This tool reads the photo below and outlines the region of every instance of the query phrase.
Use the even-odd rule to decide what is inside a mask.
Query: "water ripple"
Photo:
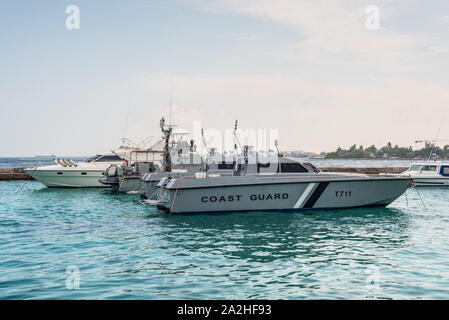
[[[29,183],[19,192],[22,182],[0,182],[0,266],[0,299],[265,299],[329,298],[386,299],[410,298],[414,299],[449,298],[449,254],[449,212],[448,207],[449,189],[419,189],[424,206],[416,190],[410,190],[389,208],[326,211],[309,213],[252,212],[215,215],[171,216],[160,214],[153,208],[141,205],[134,196],[108,194],[104,191],[87,189],[65,190],[43,188],[39,183]],[[66,287],[67,266],[77,266],[80,271],[80,288],[72,291]]]

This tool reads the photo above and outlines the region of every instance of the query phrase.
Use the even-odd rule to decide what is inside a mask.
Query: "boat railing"
[[[55,163],[64,167],[75,167],[79,166],[71,159],[58,158],[54,159],[54,161]]]
[[[128,191],[127,194],[142,194],[144,193],[145,185],[142,181],[141,181],[137,189],[137,190],[132,191]]]
[[[161,160],[162,151],[150,150],[134,150],[130,152],[129,159],[129,163],[131,164],[141,162],[153,162],[153,163]]]
[[[155,205],[159,205],[168,203],[168,199],[167,196],[168,192],[167,191],[162,189],[163,188],[159,188],[147,199],[140,202],[142,203],[155,206]]]
[[[47,160],[43,160],[27,158],[20,158],[22,159],[18,159],[18,162],[24,165],[24,168],[36,168],[44,166],[51,164],[54,160],[55,159]]]

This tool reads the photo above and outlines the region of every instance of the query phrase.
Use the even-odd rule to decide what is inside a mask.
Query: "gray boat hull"
[[[170,176],[170,172],[167,172],[163,173],[154,173],[146,175],[142,178],[143,188],[143,193],[147,199],[150,199],[154,197],[158,191],[158,189],[157,185],[162,178],[165,178]]]
[[[158,208],[174,213],[218,212],[280,210],[293,210],[297,211],[319,209],[337,209],[361,207],[386,206],[401,196],[412,183],[411,179],[386,177],[378,178],[328,178],[321,176],[320,179],[287,179],[271,183],[265,182],[258,178],[236,180],[237,176],[233,178],[232,184],[214,184],[212,180],[198,183],[202,179],[184,180],[174,180],[165,187],[165,201],[159,204]]]

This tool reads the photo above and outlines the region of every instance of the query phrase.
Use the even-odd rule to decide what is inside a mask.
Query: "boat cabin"
[[[449,177],[449,163],[445,164],[437,162],[427,162],[425,163],[417,163],[412,165],[407,171],[410,173],[417,173],[433,175],[439,175],[445,177]]]
[[[320,173],[319,169],[310,163],[300,162],[289,158],[279,157],[271,157],[265,158],[258,157],[251,159],[246,159],[244,158],[238,159],[234,167],[234,171],[233,175],[238,176],[242,175],[255,174],[266,174],[283,173],[287,174],[292,173]]]
[[[96,162],[123,162],[123,159],[117,155],[97,155],[88,159],[87,162],[91,163]]]

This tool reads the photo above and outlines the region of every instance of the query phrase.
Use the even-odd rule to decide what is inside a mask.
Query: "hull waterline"
[[[441,187],[449,187],[449,178],[414,178],[413,180],[415,184],[415,186],[420,187],[424,187],[422,186],[428,187],[432,186]]]
[[[26,169],[25,172],[36,180],[48,187],[69,188],[84,188],[93,187],[98,188],[107,186],[99,182],[100,178],[104,177],[104,170],[94,170],[84,171],[72,170],[68,171],[54,170],[44,170]]]

